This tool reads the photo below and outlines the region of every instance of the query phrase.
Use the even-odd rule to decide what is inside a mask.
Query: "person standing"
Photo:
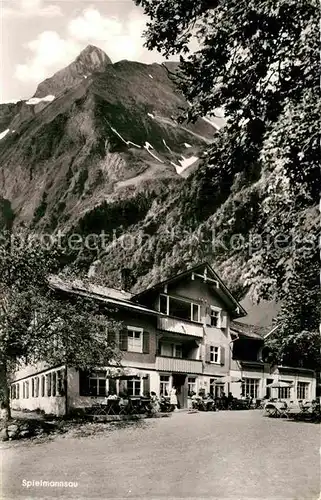
[[[151,403],[152,413],[159,413],[160,411],[160,405],[159,401],[155,392],[151,392]]]
[[[175,409],[176,411],[178,404],[178,402],[176,394],[176,388],[173,386],[170,391],[170,403],[174,411]]]

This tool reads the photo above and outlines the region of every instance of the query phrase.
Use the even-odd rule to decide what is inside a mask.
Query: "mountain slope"
[[[18,223],[23,220],[37,227],[53,230],[58,227],[65,228],[76,224],[85,213],[106,202],[114,204],[143,193],[147,197],[161,192],[173,183],[182,182],[183,170],[196,168],[203,150],[211,142],[215,129],[202,119],[194,124],[179,124],[177,118],[187,104],[182,95],[178,94],[174,82],[169,76],[167,69],[157,64],[147,65],[127,61],[111,64],[107,56],[101,59],[105,69],[85,76],[84,64],[77,78],[77,83],[62,91],[53,99],[49,101],[39,99],[35,105],[24,103],[8,126],[9,132],[0,141],[1,160],[0,167],[0,192],[4,198],[10,200]],[[52,90],[55,84],[66,81],[59,71],[46,86],[38,87],[36,95],[42,95]],[[91,62],[85,71],[92,69]],[[70,75],[70,66],[68,71],[61,70]]]
[[[268,250],[265,239],[276,227],[286,233],[295,226],[296,236],[315,234],[319,218],[317,207],[310,203],[301,205],[292,200],[282,165],[248,161],[239,155],[230,163],[223,131],[214,137],[218,127],[200,119],[194,124],[181,123],[179,117],[188,104],[175,87],[176,64],[150,65],[127,61],[112,64],[106,56],[96,61],[91,60],[74,73],[68,69],[58,73],[38,87],[35,99],[13,105],[0,105],[0,121],[5,133],[0,140],[0,211],[3,221],[25,222],[37,230],[75,232],[85,237],[94,233],[105,233],[104,243],[97,248],[75,251],[73,258],[86,274],[94,261],[98,280],[105,285],[120,287],[120,270],[126,268],[130,277],[132,291],[136,292],[204,260],[213,266],[239,300],[243,299],[250,316],[244,320],[268,327],[279,308],[274,302],[273,287],[276,277],[262,271]],[[291,275],[292,248],[289,244],[279,252],[272,251],[276,271]],[[253,307],[253,302],[266,294],[269,301],[262,307]],[[214,150],[221,156],[220,166],[208,159]],[[261,246],[253,246],[253,237],[261,240]]]

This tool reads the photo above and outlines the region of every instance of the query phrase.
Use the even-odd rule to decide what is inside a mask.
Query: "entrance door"
[[[266,398],[269,399],[271,398],[271,389],[270,387],[266,387]],[[266,381],[266,385],[272,384],[273,383],[273,379],[267,379]]]
[[[178,407],[181,408],[186,408],[187,406],[187,396],[188,390],[186,386],[185,388],[186,382],[186,375],[184,374],[173,374],[172,386],[176,388],[176,392],[178,403]]]

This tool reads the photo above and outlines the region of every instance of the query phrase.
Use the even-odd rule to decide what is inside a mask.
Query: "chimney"
[[[131,288],[133,284],[133,281],[132,270],[128,268],[122,268],[121,270],[120,277],[121,285],[121,289],[125,291],[129,291]]]
[[[88,271],[87,276],[88,278],[92,278],[96,277],[97,273],[97,269],[101,262],[100,260],[95,260],[91,265]]]

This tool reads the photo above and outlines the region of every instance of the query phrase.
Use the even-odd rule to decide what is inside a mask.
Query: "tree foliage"
[[[58,272],[64,263],[64,252],[54,244],[46,244],[26,233],[16,234],[10,232],[1,234],[0,251],[0,362],[2,383],[9,385],[10,373],[20,364],[44,361],[50,365],[63,363],[80,368],[92,368],[99,365],[104,365],[111,361],[120,361],[118,351],[114,343],[109,341],[108,334],[119,329],[120,325],[108,317],[108,313],[91,300],[60,295],[49,286],[48,278],[50,274]],[[6,401],[8,406],[8,387],[6,387]]]
[[[136,0],[136,4],[142,6],[151,21],[147,24],[146,45],[149,49],[156,49],[168,57],[180,53],[181,72],[178,84],[191,104],[186,116],[191,119],[206,115],[214,114],[217,108],[223,107],[228,121],[228,137],[238,139],[229,145],[230,162],[236,167],[248,158],[255,160],[269,156],[270,160],[282,162],[294,188],[298,182],[305,185],[307,191],[315,200],[318,194],[319,165],[318,150],[318,117],[320,113],[320,103],[318,91],[318,6],[316,0],[200,0],[196,3],[192,0]],[[190,42],[197,39],[198,50],[191,52]],[[216,165],[216,159],[214,144],[212,162]]]
[[[237,177],[244,179],[264,179],[258,200],[262,203],[257,209],[251,230],[260,235],[263,243],[251,258],[251,270],[248,275],[246,286],[255,283],[257,298],[268,297],[272,290],[284,305],[278,320],[281,326],[271,345],[273,360],[318,367],[318,345],[316,341],[320,307],[318,288],[318,250],[314,208],[319,199],[320,171],[318,142],[320,106],[318,74],[318,6],[316,0],[171,0],[135,0],[149,18],[145,34],[147,48],[157,50],[167,57],[179,54],[181,63],[177,83],[191,105],[183,117],[194,121],[198,116],[215,115],[217,108],[224,108],[227,124],[214,138],[213,144],[209,148],[207,159],[192,180],[199,186],[186,206],[191,205],[190,214],[185,210],[185,217],[196,217],[195,226],[229,196]],[[274,244],[277,237],[283,239],[283,243]]]

